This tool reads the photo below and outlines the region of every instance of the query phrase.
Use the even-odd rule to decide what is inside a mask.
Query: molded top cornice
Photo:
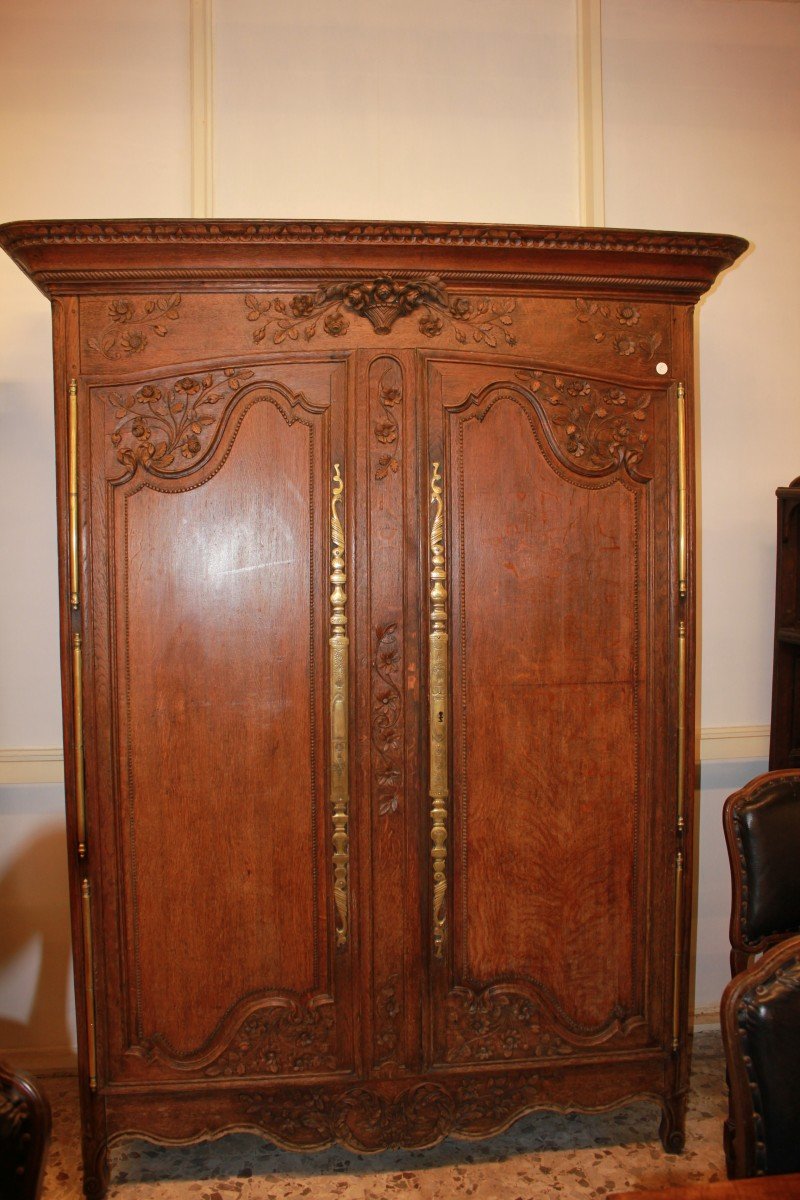
[[[509,286],[636,292],[656,292],[691,301],[708,289],[720,271],[733,263],[749,245],[744,239],[726,235],[596,228],[383,222],[142,220],[101,221],[16,222],[0,226],[0,244],[46,295],[85,291],[111,291],[134,282],[225,282],[343,278],[374,270],[400,276],[439,275],[445,279]]]

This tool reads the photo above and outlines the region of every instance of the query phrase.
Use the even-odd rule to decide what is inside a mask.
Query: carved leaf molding
[[[547,1095],[558,1066],[551,1070],[544,1064],[532,1071],[514,1071],[502,1076],[487,1074],[460,1081],[457,1074],[440,1083],[417,1083],[397,1091],[392,1083],[354,1087],[334,1091],[305,1087],[280,1088],[267,1092],[243,1092],[237,1097],[254,1125],[280,1144],[300,1149],[320,1148],[336,1143],[362,1152],[399,1148],[408,1149],[430,1147],[449,1135],[485,1136],[503,1130],[514,1120],[535,1109],[562,1111],[603,1111],[630,1102],[635,1094],[614,1097],[613,1101],[564,1106]],[[653,1096],[664,1108],[665,1099]]]
[[[627,392],[619,387],[600,384],[585,379],[547,374],[538,370],[516,371],[517,377],[540,405],[557,441],[566,453],[588,472],[605,472],[624,466],[633,475],[642,459],[649,441],[649,434],[645,426],[652,397],[650,392]]]
[[[446,1061],[453,1063],[478,1062],[549,1056],[562,1056],[574,1053],[577,1048],[553,1032],[539,1005],[528,995],[493,989],[478,993],[466,988],[455,988],[447,997],[447,1044]]]
[[[387,478],[390,473],[396,474],[399,470],[398,450],[401,436],[401,428],[395,411],[403,402],[402,375],[394,363],[382,375],[378,385],[377,399],[383,414],[374,424],[373,431],[376,441],[383,446],[392,447],[391,452],[380,455],[374,477],[377,483]]]
[[[640,1016],[628,1017],[618,1005],[604,1026],[581,1033],[557,1028],[557,1023],[548,1006],[529,994],[492,984],[480,992],[464,986],[452,989],[447,998],[446,1021],[447,1063],[474,1063],[531,1058],[558,1058],[581,1052],[619,1034],[627,1034],[642,1024]]]
[[[179,293],[148,298],[138,301],[126,298],[115,298],[108,306],[109,323],[104,327],[99,336],[88,339],[88,348],[111,360],[128,357],[143,352],[148,344],[148,335],[152,334],[159,338],[165,338],[170,330],[167,323],[179,320],[182,297]]]
[[[132,470],[139,466],[150,472],[166,474],[180,455],[176,471],[182,470],[205,451],[213,437],[221,416],[218,406],[254,376],[254,371],[243,368],[227,368],[199,375],[185,376],[169,382],[153,383],[108,393],[102,398],[114,408],[117,422],[110,439],[117,450],[117,460]]]
[[[418,328],[423,335],[433,340],[448,329],[461,345],[471,342],[493,347],[503,343],[510,347],[517,343],[512,330],[515,301],[507,298],[482,298],[451,297],[436,275],[403,283],[385,275],[370,279],[339,282],[320,286],[315,293],[302,293],[289,297],[248,294],[244,298],[247,320],[258,324],[253,333],[254,343],[262,343],[269,334],[276,345],[286,341],[310,340],[316,335],[320,321],[325,333],[332,337],[344,337],[350,326],[347,314],[367,318],[377,334],[387,334],[399,318],[419,313]]]
[[[398,811],[403,780],[401,732],[399,726],[402,709],[402,698],[397,679],[400,667],[400,653],[397,636],[397,622],[377,626],[374,632],[376,647],[373,664],[372,741],[381,761],[376,765],[373,779],[380,815],[387,815]]]
[[[577,321],[587,326],[597,344],[611,337],[614,352],[623,357],[639,356],[647,362],[653,358],[662,341],[662,335],[659,331],[646,332],[638,328],[641,320],[641,311],[630,302],[612,303],[579,298],[575,300]]]
[[[250,1075],[277,1074],[333,1070],[336,1066],[333,1044],[335,1025],[333,1004],[305,1006],[292,1002],[286,1005],[274,1006],[251,1015],[237,1032],[229,1049],[203,1070],[208,1078]]]
[[[455,1114],[453,1100],[445,1088],[433,1083],[419,1083],[392,1096],[366,1087],[355,1087],[333,1095],[317,1090],[289,1088],[267,1094],[247,1093],[240,1097],[246,1111],[257,1125],[284,1143],[297,1146],[318,1147],[337,1142],[361,1151],[389,1148],[408,1148],[429,1146],[441,1140],[453,1126]]]
[[[384,983],[378,987],[375,1002],[375,1067],[379,1068],[391,1064],[400,1042],[400,1025],[402,1013],[401,1003],[397,993],[401,977],[395,973],[388,977]]]
[[[226,1048],[209,1061],[209,1053],[186,1055],[176,1051],[158,1035],[137,1047],[148,1060],[156,1056],[183,1070],[200,1070],[206,1078],[233,1078],[242,1076],[288,1074],[335,1070],[335,1016],[333,1002],[303,1001],[286,998],[251,1012],[234,1031]]]

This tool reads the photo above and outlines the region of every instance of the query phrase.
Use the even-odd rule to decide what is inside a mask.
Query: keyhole
[[[438,720],[440,724],[443,723],[444,718],[444,714],[443,710],[439,710],[437,714]]]

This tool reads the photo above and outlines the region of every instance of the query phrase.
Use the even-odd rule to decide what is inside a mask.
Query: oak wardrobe
[[[53,302],[65,762],[87,1196],[104,1195],[107,1145],[127,1135],[189,1142],[225,1129],[258,1130],[285,1147],[427,1147],[447,1135],[486,1136],[534,1108],[602,1109],[644,1096],[661,1105],[664,1146],[681,1148],[688,1077],[687,1004],[692,864],[694,689],[693,510],[693,304],[746,246],[736,237],[615,230],[312,222],[79,221],[4,225],[0,243]]]

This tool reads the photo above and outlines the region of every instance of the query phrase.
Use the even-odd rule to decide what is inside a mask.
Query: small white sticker
[[[667,363],[663,361],[659,361],[656,365],[655,369],[658,374],[663,376],[668,373],[668,367]]]

